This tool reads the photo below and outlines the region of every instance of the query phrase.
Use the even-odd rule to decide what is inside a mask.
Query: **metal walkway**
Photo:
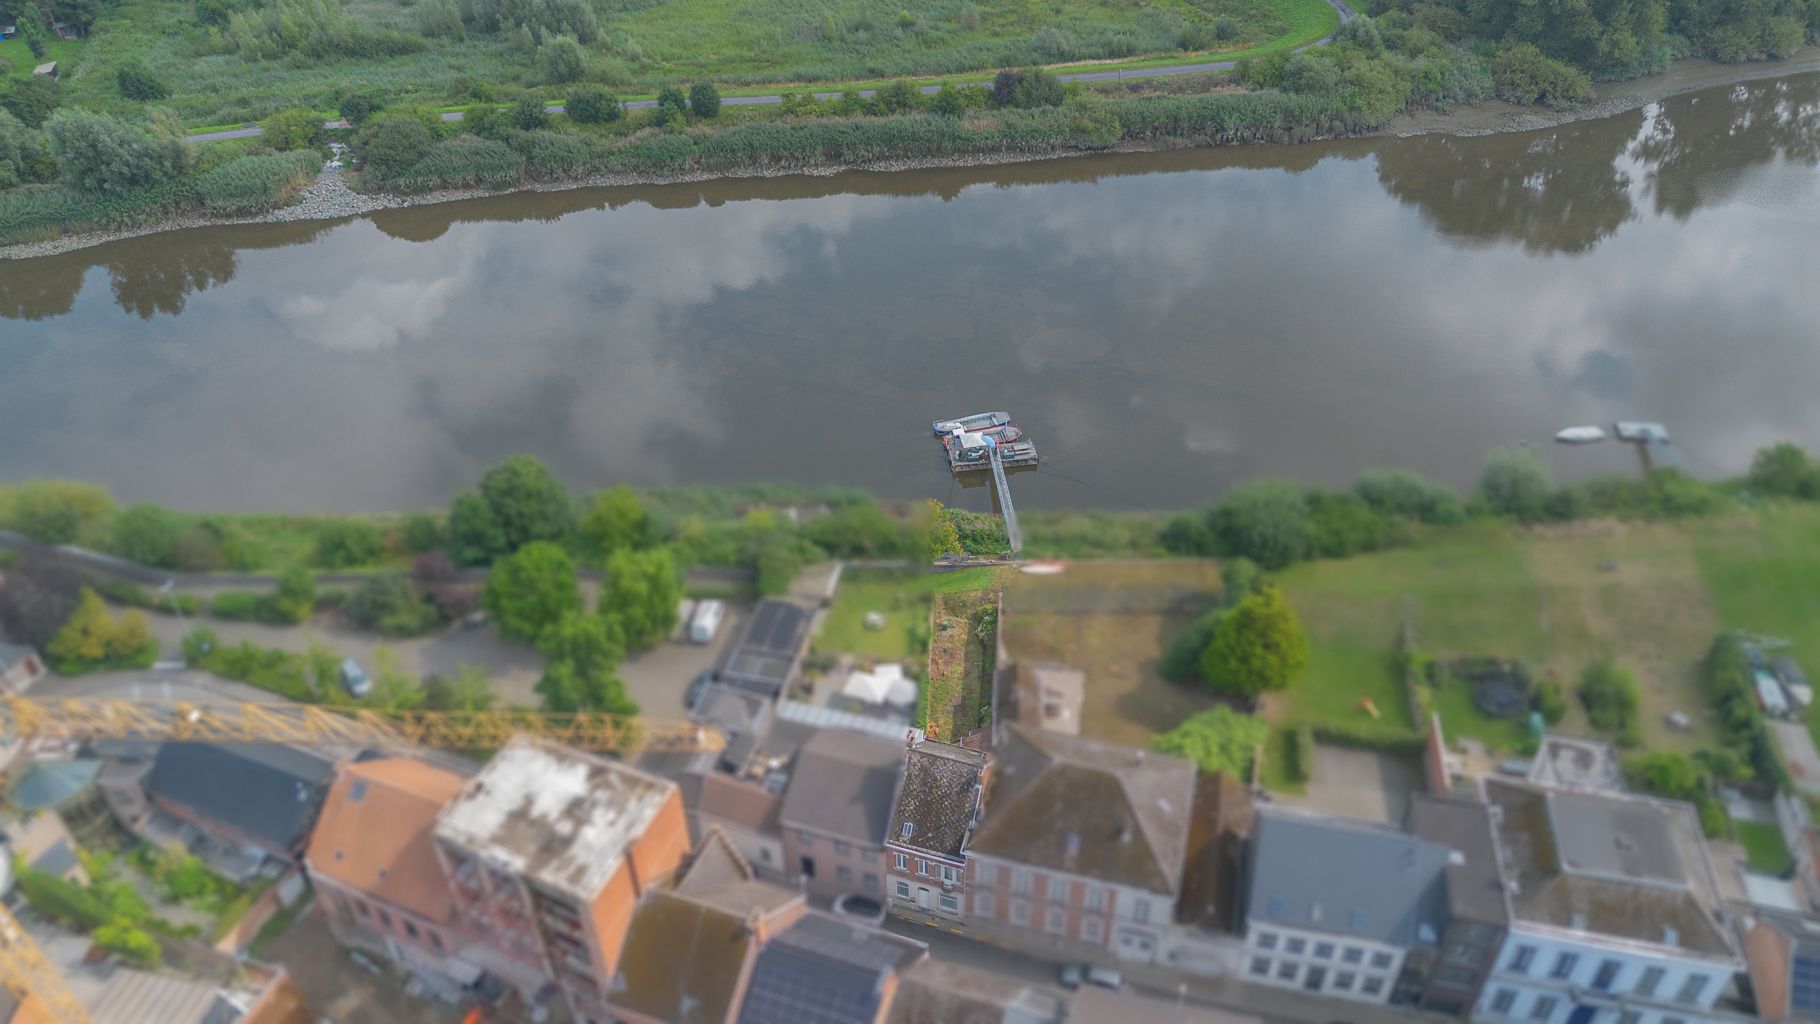
[[[991,470],[999,498],[1000,506],[1006,529],[1011,557],[1016,558],[1021,556],[1021,533],[1001,455],[998,448],[994,446],[990,451]]]

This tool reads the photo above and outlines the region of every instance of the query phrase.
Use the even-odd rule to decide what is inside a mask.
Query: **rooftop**
[[[1403,947],[1437,942],[1446,918],[1446,870],[1450,858],[1447,848],[1377,825],[1291,812],[1260,810],[1257,816],[1248,872],[1247,917],[1250,924],[1277,924],[1363,938]]]
[[[986,754],[961,746],[924,739],[909,747],[893,807],[886,840],[897,845],[955,859],[963,854],[973,826],[981,778],[987,764]]]
[[[953,962],[924,959],[904,972],[887,1018],[888,1024],[1054,1024],[1063,1018],[1063,1002],[1053,992],[1005,975],[991,973]]]
[[[54,810],[87,791],[95,782],[100,772],[102,762],[95,760],[34,761],[17,776],[8,795],[8,804],[18,813],[28,813],[40,810]]]
[[[1079,718],[1085,687],[1085,673],[1078,669],[1054,663],[1024,662],[1016,666],[1013,677],[1011,711],[1017,722],[1023,725],[1073,735],[1079,735],[1081,724]]]
[[[722,679],[744,688],[775,693],[787,682],[795,661],[806,640],[811,616],[806,608],[784,601],[768,599],[759,603],[738,642],[733,646],[719,674]]]
[[[1512,920],[1568,929],[1736,963],[1739,955],[1729,930],[1725,927],[1716,878],[1696,815],[1690,805],[1625,794],[1553,790],[1507,780],[1487,779],[1481,783],[1492,814],[1508,889],[1507,904]]]
[[[237,1019],[238,1013],[230,1013],[221,994],[213,986],[182,978],[123,969],[111,976],[89,1015],[95,1024],[214,1024]]]
[[[743,913],[718,908],[669,891],[652,889],[641,899],[634,911],[609,993],[610,1004],[664,1022],[718,1022],[726,1019],[737,994],[740,978],[754,949],[754,937]]]
[[[617,868],[626,849],[642,835],[677,788],[673,783],[606,759],[565,747],[519,740],[499,751],[444,809],[435,827],[435,837],[477,854],[488,861],[570,895],[589,901]]]
[[[1187,855],[1190,816],[1195,794],[1196,767],[1185,759],[1012,724],[998,749],[982,822],[972,844],[974,850],[1022,863],[1172,894],[1179,892]]]
[[[1620,760],[1615,748],[1606,741],[1554,734],[1547,734],[1532,762],[1529,774],[1530,781],[1559,788],[1619,791],[1624,789]]]
[[[27,658],[36,654],[35,649],[26,645],[0,642],[0,671],[4,671],[16,664],[21,663]]]
[[[927,955],[923,944],[813,910],[765,945],[757,958],[738,1024],[850,1024],[875,1020],[891,976]]]
[[[1485,805],[1474,801],[1419,793],[1412,796],[1409,812],[1408,830],[1418,838],[1446,848],[1452,852],[1446,872],[1449,905],[1454,916],[1482,922],[1504,923],[1507,919],[1503,884],[1489,812]]]
[[[793,827],[802,827],[876,846],[883,841],[891,813],[898,772],[904,756],[904,744],[874,736],[824,729],[803,745],[797,757],[779,819]]]
[[[331,789],[308,847],[310,873],[339,882],[432,921],[447,921],[453,912],[446,880],[432,841],[437,817],[445,804],[460,792],[466,780],[452,772],[410,758],[396,757],[357,763],[347,767]]]
[[[308,831],[335,771],[328,760],[296,748],[275,744],[227,744],[172,742],[161,745],[145,783],[149,795],[163,798],[285,850],[301,842]]]
[[[1229,932],[1237,926],[1238,883],[1244,843],[1251,833],[1255,814],[1255,804],[1247,788],[1230,774],[1200,775],[1196,781],[1181,889],[1178,899],[1176,918],[1180,923]]]

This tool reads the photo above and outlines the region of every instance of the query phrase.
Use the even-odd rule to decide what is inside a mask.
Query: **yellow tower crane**
[[[467,711],[390,710],[283,703],[234,703],[92,699],[41,699],[0,696],[0,727],[19,737],[79,740],[120,739],[190,742],[260,742],[316,746],[440,747],[461,750],[494,750],[518,735],[530,735],[579,748],[628,755],[640,750],[715,751],[725,746],[725,737],[713,728],[688,722],[655,720],[593,712]],[[40,1019],[65,1024],[92,1024],[89,1015],[17,920],[0,904],[0,984],[25,1007],[34,1006]]]

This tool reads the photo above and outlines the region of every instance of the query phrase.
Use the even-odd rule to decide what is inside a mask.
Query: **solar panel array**
[[[1793,966],[1792,991],[1793,1008],[1810,1011],[1820,1010],[1820,960],[1804,957],[1796,957]]]

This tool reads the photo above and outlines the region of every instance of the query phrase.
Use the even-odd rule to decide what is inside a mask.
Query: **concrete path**
[[[1160,66],[1085,72],[1061,73],[1056,76],[1063,82],[1096,82],[1136,80],[1227,71],[1235,67],[1235,60],[1193,62]],[[194,134],[186,137],[189,142],[205,142],[257,137],[263,134],[263,129],[255,123],[240,128]],[[782,94],[723,97],[722,106],[758,106],[777,105],[783,102]],[[1337,13],[1342,25],[1354,19],[1357,14],[1342,0],[1325,0]],[[656,100],[632,100],[621,104],[627,110],[654,109],[657,105]],[[844,90],[815,91],[813,95],[817,100],[837,99],[844,95]],[[444,122],[456,122],[463,119],[462,111],[449,111],[439,115]],[[1296,48],[1296,52],[1331,42],[1333,36],[1328,36]],[[345,120],[325,121],[325,127],[337,129],[350,127]],[[546,112],[556,114],[564,113],[563,104],[550,104],[545,107]],[[927,85],[920,88],[922,95],[934,95],[941,86]],[[875,95],[875,90],[865,89],[857,93],[868,99]],[[986,79],[968,84],[989,85],[992,80]]]

